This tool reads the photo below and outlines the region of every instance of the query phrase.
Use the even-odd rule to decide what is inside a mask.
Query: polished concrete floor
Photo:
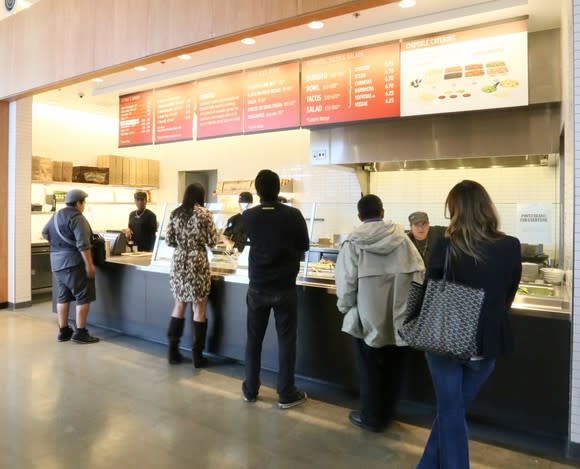
[[[2,378],[0,389],[0,468],[277,468],[414,468],[427,436],[427,429],[396,422],[383,434],[368,434],[347,423],[348,408],[311,399],[304,406],[285,411],[276,409],[276,394],[272,388],[263,388],[260,400],[254,404],[243,403],[240,392],[241,367],[236,364],[216,364],[211,368],[195,372],[191,365],[167,366],[164,347],[106,331],[90,330],[105,339],[95,346],[56,342],[56,320],[47,302],[17,311],[0,310],[0,363]],[[561,463],[474,441],[471,445],[472,468],[573,468],[572,463]]]

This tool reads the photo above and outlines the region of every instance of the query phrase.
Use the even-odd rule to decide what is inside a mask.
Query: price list
[[[194,83],[186,83],[178,85],[155,90],[155,144],[193,139],[194,86]]]
[[[214,79],[199,81],[197,89],[197,139],[236,134],[241,134],[243,130],[243,91],[244,85],[243,72],[225,76]]]
[[[154,108],[153,104],[154,96],[153,90],[120,96],[119,101],[119,147],[124,147],[149,144],[153,144],[153,116]]]
[[[400,66],[399,52],[401,47],[396,43],[370,48],[360,49],[304,61],[302,64],[301,107],[301,122],[303,126],[322,125],[340,122],[357,121],[399,116],[400,112],[399,86]]]
[[[247,71],[246,74],[244,95],[245,103],[244,129],[245,133],[296,127],[300,126],[299,104],[299,66],[297,62],[282,65]]]

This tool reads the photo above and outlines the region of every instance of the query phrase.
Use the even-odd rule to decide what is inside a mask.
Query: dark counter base
[[[470,409],[470,415],[480,421],[530,433],[566,436],[568,431],[569,377],[570,363],[570,322],[564,320],[512,315],[512,322],[516,343],[516,352],[497,361],[496,370],[484,386]],[[132,267],[112,264],[97,268],[97,301],[92,304],[88,322],[149,340],[165,343],[167,326],[173,302],[166,274],[140,271]],[[324,289],[298,286],[299,317],[296,371],[298,375],[356,392],[358,387],[353,345],[351,337],[341,332],[342,316],[336,308],[336,297]],[[246,308],[245,303],[246,285],[225,282],[220,279],[213,282],[208,311],[209,325],[207,349],[210,353],[243,361],[246,335]],[[422,353],[411,351],[401,397],[403,401],[433,406],[434,396],[429,373]],[[274,322],[273,318],[269,324],[263,346],[262,367],[276,371],[278,358]],[[182,343],[183,347],[191,347],[190,319],[188,320]]]

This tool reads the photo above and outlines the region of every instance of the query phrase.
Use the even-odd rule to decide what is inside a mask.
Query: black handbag
[[[463,360],[478,355],[477,338],[478,326],[484,299],[484,290],[470,287],[448,279],[448,273],[450,260],[449,246],[446,251],[443,278],[439,280],[428,280],[425,290],[419,314],[413,318],[409,319],[399,328],[398,332],[402,339],[412,348],[440,355],[453,357]],[[413,308],[417,309],[416,304],[420,295],[419,289],[411,287],[410,294],[415,296],[412,300],[414,304]],[[412,312],[408,304],[408,312]]]
[[[105,241],[103,237],[98,234],[91,234],[91,251],[94,265],[104,265],[106,261],[106,256]]]

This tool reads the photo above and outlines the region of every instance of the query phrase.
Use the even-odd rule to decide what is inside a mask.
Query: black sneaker
[[[291,396],[284,398],[280,398],[278,404],[278,408],[283,409],[287,409],[303,404],[307,399],[307,394],[302,391],[296,390]]]
[[[244,392],[243,394],[243,400],[248,403],[255,403],[257,400],[257,395],[246,395]]]
[[[60,342],[65,342],[70,340],[74,332],[72,328],[70,326],[66,326],[62,328],[61,327],[57,337],[57,341]]]
[[[365,430],[376,433],[380,433],[384,431],[384,429],[382,426],[378,426],[370,425],[364,422],[363,421],[360,412],[356,411],[351,411],[349,414],[349,420],[352,424],[357,426]]]
[[[99,342],[100,340],[98,337],[91,336],[86,328],[77,328],[77,329],[72,336],[71,339],[75,342],[83,344],[90,344]]]

